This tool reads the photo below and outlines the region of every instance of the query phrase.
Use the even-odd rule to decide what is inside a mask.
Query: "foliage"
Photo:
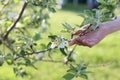
[[[98,29],[99,24],[102,22],[113,20],[116,18],[114,14],[114,11],[117,6],[117,5],[119,1],[120,0],[98,0],[96,1],[100,4],[98,8],[98,9],[89,10],[85,10],[82,15],[81,13],[81,16],[83,16],[85,20],[83,21],[82,25],[88,24],[92,24],[92,28],[95,30],[97,27]]]
[[[24,1],[18,0],[1,0],[0,23],[0,29],[1,27],[0,34],[0,43],[1,47],[2,45],[9,49],[6,53],[2,48],[0,51],[0,66],[2,66],[5,62],[9,65],[13,65],[13,70],[16,75],[24,77],[27,73],[24,68],[25,67],[29,66],[34,68],[37,69],[34,65],[37,61],[45,61],[44,55],[48,53],[49,57],[46,61],[55,62],[62,62],[67,65],[70,69],[68,70],[68,74],[65,75],[64,78],[69,80],[75,77],[81,77],[87,79],[88,79],[87,73],[89,72],[87,69],[87,65],[86,65],[82,62],[81,62],[78,64],[74,65],[75,61],[75,56],[74,58],[75,50],[76,46],[70,49],[68,45],[69,39],[63,37],[65,36],[61,35],[56,35],[50,34],[48,37],[50,40],[46,46],[46,44],[42,44],[43,50],[40,50],[38,41],[42,39],[41,34],[46,31],[47,27],[47,23],[49,26],[48,19],[50,18],[50,14],[56,12],[55,8],[56,2],[55,0],[22,0]],[[112,13],[118,1],[110,0],[99,0],[97,1],[101,3],[101,5],[99,8],[92,11],[86,11],[84,16],[85,18],[83,25],[89,23],[93,24],[94,25],[93,28],[96,29],[100,22],[104,22],[105,21],[110,20],[114,17],[113,13]],[[51,57],[51,52],[55,50],[58,49],[62,54],[64,56],[64,60],[53,60]],[[68,23],[64,23],[63,26],[68,30],[65,32],[70,32],[74,30],[74,28],[70,25]],[[23,4],[22,8],[21,8],[19,13],[18,14],[17,10],[11,10],[11,7],[20,5]],[[92,22],[89,21],[94,21]]]
[[[91,72],[87,70],[87,65],[86,65],[82,62],[79,63],[81,64],[76,64],[74,67],[71,63],[70,65],[70,69],[66,72],[69,72],[65,75],[64,76],[65,79],[68,80],[68,79],[71,80],[75,77],[81,77],[87,80],[88,80],[87,72],[88,73],[89,73]]]

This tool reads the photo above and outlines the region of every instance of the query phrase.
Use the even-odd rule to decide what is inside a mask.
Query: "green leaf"
[[[32,38],[36,41],[39,40],[41,38],[40,33],[35,33],[34,37]]]
[[[95,22],[92,26],[92,27],[95,31],[99,26],[99,23]]]
[[[31,63],[30,59],[25,58],[27,59],[25,59],[25,64],[26,66],[30,66],[31,64]]]
[[[57,35],[49,35],[48,38],[50,38],[52,41],[56,39]]]
[[[63,55],[67,56],[67,53],[65,52],[65,48],[60,48],[60,50]]]
[[[74,74],[70,73],[68,73],[62,77],[66,80],[72,80],[74,78]]]
[[[77,70],[76,67],[71,64],[70,63],[70,68],[71,69],[67,70],[67,72],[76,73]]]
[[[13,64],[13,57],[10,53],[6,55],[5,58],[6,62],[10,65]]]
[[[81,74],[86,74],[84,73],[88,74],[86,73],[91,73],[93,72],[86,70],[88,69],[85,69],[81,71]]]
[[[18,76],[19,76],[23,77],[27,75],[26,71],[22,68],[18,69],[18,70],[16,74]]]
[[[28,16],[24,18],[23,21],[26,22],[30,22],[31,18]]]
[[[88,76],[85,74],[81,74],[80,77],[85,79],[88,80]]]
[[[0,56],[0,66],[2,66],[4,62],[4,60],[3,56]]]
[[[13,69],[14,73],[17,73],[18,70],[18,66],[14,66]]]
[[[84,62],[79,62],[81,63],[77,65],[79,66],[77,66],[79,71],[82,70],[83,66],[84,66],[83,63]]]
[[[52,43],[50,41],[47,45],[47,49],[48,48],[50,47]]]
[[[55,13],[56,12],[55,8],[49,6],[48,9],[49,11]]]
[[[84,13],[84,15],[87,15],[84,17],[93,17],[93,13],[94,14],[91,10],[85,10]]]
[[[24,43],[30,46],[33,45],[33,40],[30,38],[26,36],[23,36],[22,39],[26,41]]]
[[[65,22],[64,24],[63,22],[63,26],[69,31],[73,31],[74,29],[71,25]]]
[[[80,16],[84,18],[87,16],[83,13],[79,13]]]
[[[23,56],[25,56],[25,51],[24,50],[20,50],[20,54]]]
[[[2,55],[2,51],[0,49],[0,55]]]

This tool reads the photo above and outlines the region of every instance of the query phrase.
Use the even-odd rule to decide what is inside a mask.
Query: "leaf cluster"
[[[114,20],[116,16],[115,17],[114,11],[118,4],[119,0],[98,0],[96,1],[100,4],[98,8],[96,9],[90,10],[86,10],[81,14],[80,15],[84,17],[84,20],[81,26],[87,24],[93,24],[92,27],[94,30],[98,27],[99,27],[99,24],[103,22]]]
[[[67,79],[71,80],[75,77],[80,77],[85,79],[88,80],[88,78],[87,73],[91,73],[91,72],[87,70],[87,66],[82,62],[80,62],[80,63],[75,65],[71,64],[70,65],[69,69],[66,71],[69,72],[62,77],[66,79],[64,80],[69,80]]]

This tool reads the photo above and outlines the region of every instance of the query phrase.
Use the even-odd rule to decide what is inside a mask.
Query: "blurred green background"
[[[77,52],[77,61],[83,60],[90,65],[89,70],[93,72],[94,73],[89,74],[89,80],[120,80],[120,73],[119,75],[120,69],[120,50],[119,52],[120,46],[120,32],[116,32],[114,33],[109,35],[97,45],[92,48],[78,46],[76,50]],[[66,73],[67,68],[68,70],[67,66],[61,63],[40,62],[39,62],[35,65],[38,69],[39,70],[32,69],[34,68],[28,67],[26,68],[29,74],[28,76],[23,78],[19,77],[16,77],[14,73],[13,74],[12,66],[7,66],[9,65],[5,64],[1,67],[0,68],[0,80],[65,80],[61,77]],[[83,20],[83,18],[78,15],[84,10],[87,9],[86,5],[80,4],[76,5],[70,4],[65,4],[62,9],[58,10],[57,13],[51,14],[51,17],[49,21],[50,25],[48,28],[49,32],[51,32],[55,34],[62,34],[61,31],[63,28],[62,23],[67,22],[74,26],[77,25],[81,24],[81,23]],[[59,52],[54,52],[53,55],[57,57],[56,58],[60,59],[61,58],[60,54],[57,53]],[[119,8],[115,10],[116,15],[118,15],[120,13],[120,9]],[[74,80],[82,80],[84,79],[78,78],[74,78]],[[45,39],[44,43],[46,43],[47,40]],[[41,36],[45,36],[48,34],[45,34]],[[69,36],[68,34],[67,36]]]

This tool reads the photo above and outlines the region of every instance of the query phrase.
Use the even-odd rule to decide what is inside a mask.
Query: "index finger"
[[[87,29],[89,29],[87,28],[91,25],[90,24],[86,24],[88,25],[85,25],[78,30],[72,32],[73,35],[78,35],[85,31]]]

